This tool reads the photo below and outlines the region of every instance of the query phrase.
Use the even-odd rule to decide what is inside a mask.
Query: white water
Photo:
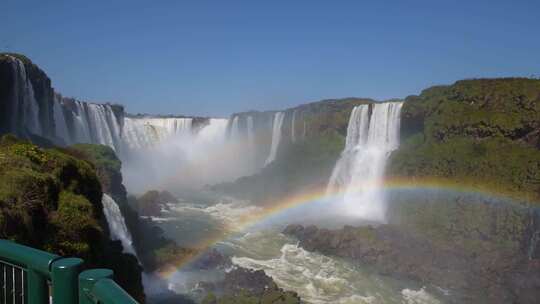
[[[113,150],[118,150],[121,145],[121,123],[114,113],[111,105],[107,104],[98,104],[83,102],[71,99],[63,99],[61,96],[57,95],[54,100],[53,110],[55,127],[55,133],[56,137],[61,138],[65,144],[84,143],[95,143],[110,146]],[[70,128],[68,121],[71,121],[72,125]]]
[[[281,139],[281,131],[284,118],[284,113],[282,112],[278,112],[274,114],[274,115],[272,131],[272,140],[270,152],[265,162],[265,166],[271,163],[275,160]]]
[[[297,292],[304,301],[315,304],[324,303],[367,303],[436,304],[441,303],[424,288],[419,288],[413,282],[395,280],[377,274],[351,264],[346,261],[305,250],[281,234],[269,231],[261,231],[257,232],[251,232],[237,238],[223,242],[222,245],[233,250],[234,254],[232,261],[235,266],[256,270],[262,270],[268,275],[272,277],[279,287]]]
[[[53,108],[55,124],[55,135],[63,140],[65,144],[69,144],[73,141],[71,141],[64,112],[63,110],[63,106],[60,95],[55,95]]]
[[[124,139],[129,143],[128,150],[120,153],[123,164],[122,171],[129,192],[140,193],[150,189],[199,189],[207,185],[230,181],[242,176],[253,174],[254,168],[250,155],[246,152],[247,146],[244,136],[227,135],[227,125],[231,122],[226,119],[210,119],[207,124],[197,132],[192,131],[188,123],[174,134],[168,131],[169,136],[162,136],[163,130],[159,126],[141,122],[131,118],[126,118],[124,129]]]
[[[252,116],[248,116],[246,119],[247,132],[248,142],[251,148],[254,149],[255,143],[254,123]]]
[[[234,117],[231,123],[230,134],[230,138],[234,139],[232,140],[236,140],[238,139],[240,135],[239,120],[239,116],[234,116]]]
[[[295,130],[296,116],[296,110],[294,110],[292,115],[291,126],[291,140],[293,143],[296,142]]]
[[[370,105],[361,105],[354,108],[351,114],[347,131],[346,146],[334,169],[327,188],[327,194],[340,193],[342,202],[343,213],[369,220],[378,221],[385,221],[385,209],[382,185],[386,161],[391,152],[399,146],[399,133],[401,102],[386,102],[388,103],[372,104],[370,114]]]
[[[150,147],[155,145],[162,141],[175,137],[188,135],[192,129],[192,118],[176,118],[132,117],[124,117],[124,127],[122,131],[122,140],[129,149],[137,149]]]
[[[17,125],[22,121],[24,126],[33,134],[42,135],[42,130],[39,117],[39,106],[35,98],[33,86],[26,72],[26,68],[22,61],[17,58],[11,56],[7,56],[12,60],[12,67],[15,73],[15,93],[14,100],[12,102],[13,107],[12,120],[12,129],[17,131]],[[18,91],[20,87],[23,91]]]
[[[137,256],[135,251],[133,247],[132,237],[130,233],[127,228],[126,224],[118,205],[109,195],[104,193],[102,198],[103,210],[105,216],[107,221],[112,239],[121,241],[123,248],[124,252],[132,254]]]

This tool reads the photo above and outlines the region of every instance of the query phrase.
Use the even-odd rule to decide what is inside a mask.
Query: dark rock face
[[[137,198],[137,208],[140,215],[145,216],[159,216],[162,210],[170,208],[166,205],[169,203],[178,203],[178,199],[170,193],[166,191],[149,190],[145,193]]]
[[[193,268],[200,269],[215,269],[222,268],[220,269],[226,268],[231,266],[231,262],[229,258],[226,257],[217,250],[215,249],[211,249],[201,255],[190,264]]]
[[[272,278],[268,276],[261,270],[255,271],[242,268],[236,268],[225,274],[224,280],[216,283],[208,284],[200,284],[209,294],[203,301],[203,303],[211,304],[240,303],[256,303],[295,304],[302,302],[296,293],[283,290],[276,285]]]
[[[31,131],[26,128],[28,127],[20,124],[24,121],[29,121],[34,119],[29,117],[29,112],[27,107],[21,105],[28,105],[36,100],[37,121],[30,121],[42,130],[36,135],[48,138],[54,138],[55,128],[53,110],[54,92],[51,86],[51,82],[45,73],[24,56],[17,54],[0,54],[0,134],[13,133],[26,139]],[[28,80],[33,88],[32,92],[26,91],[25,84]]]
[[[488,247],[480,254],[468,251],[459,244],[436,242],[424,236],[414,234],[397,226],[383,225],[376,227],[353,227],[347,226],[339,230],[320,229],[314,226],[305,227],[297,225],[290,225],[283,232],[299,239],[301,246],[308,250],[317,251],[327,255],[343,257],[357,263],[375,266],[382,274],[399,277],[403,277],[428,284],[433,284],[449,290],[452,295],[449,301],[453,303],[535,303],[540,295],[540,264],[538,260],[531,260],[522,254]]]

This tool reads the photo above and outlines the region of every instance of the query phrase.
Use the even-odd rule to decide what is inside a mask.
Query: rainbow
[[[267,204],[270,206],[239,218],[234,224],[230,231],[205,239],[194,247],[198,249],[199,254],[193,254],[188,256],[184,256],[167,266],[157,271],[158,275],[164,279],[171,277],[175,272],[190,262],[194,260],[207,249],[239,232],[246,230],[256,224],[260,223],[266,219],[286,213],[292,209],[297,208],[317,202],[330,202],[343,193],[334,193],[329,196],[325,187],[308,192],[288,197],[272,204]],[[385,180],[382,186],[384,190],[447,190],[455,193],[470,194],[477,194],[488,197],[500,199],[506,201],[519,203],[519,205],[539,205],[540,199],[535,196],[517,192],[494,190],[491,189],[502,189],[499,187],[490,187],[486,185],[467,181],[459,183],[454,180],[435,178],[393,178]],[[364,187],[367,185],[360,185],[357,187]]]

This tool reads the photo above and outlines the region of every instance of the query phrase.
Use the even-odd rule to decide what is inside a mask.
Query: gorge
[[[120,275],[120,282],[142,302],[141,266],[156,286],[145,286],[146,302],[160,303],[174,299],[180,303],[232,303],[243,300],[261,303],[419,303],[534,303],[540,295],[540,211],[540,79],[484,79],[459,81],[453,85],[433,87],[403,100],[378,101],[361,98],[330,99],[274,111],[252,111],[232,114],[229,118],[128,114],[122,105],[85,102],[62,96],[52,88],[47,75],[23,55],[0,54],[0,134],[12,133],[28,143],[4,136],[0,145],[0,161],[6,164],[1,171],[5,185],[24,184],[21,194],[11,186],[0,186],[2,219],[19,218],[15,202],[22,204],[28,200],[24,193],[38,193],[33,211],[20,217],[35,220],[29,231],[15,219],[2,224],[2,236],[68,254],[85,255],[96,265],[110,257]],[[84,220],[85,231],[70,234],[61,219],[78,226],[76,219]],[[39,227],[45,227],[44,243],[38,241]],[[55,230],[63,232],[50,241],[50,236]]]

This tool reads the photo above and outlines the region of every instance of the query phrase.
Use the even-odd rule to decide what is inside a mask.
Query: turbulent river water
[[[255,207],[247,205],[243,202],[228,198],[202,195],[197,198],[192,197],[177,204],[169,204],[164,216],[152,218],[155,223],[165,230],[166,234],[180,244],[186,246],[197,246],[204,244],[209,248],[213,248],[230,257],[234,266],[257,270],[263,270],[283,289],[297,292],[303,300],[310,303],[442,303],[438,295],[441,291],[431,287],[425,287],[407,280],[399,280],[379,275],[368,268],[355,265],[343,260],[304,250],[298,246],[297,241],[280,233],[289,219],[285,219],[266,225],[259,225],[240,231],[235,231],[235,222],[247,213],[253,212]],[[224,275],[218,271],[199,270],[188,267],[179,267],[178,271],[168,278],[167,288],[178,293],[196,294],[199,281],[220,279]],[[211,240],[207,245],[204,240]]]

